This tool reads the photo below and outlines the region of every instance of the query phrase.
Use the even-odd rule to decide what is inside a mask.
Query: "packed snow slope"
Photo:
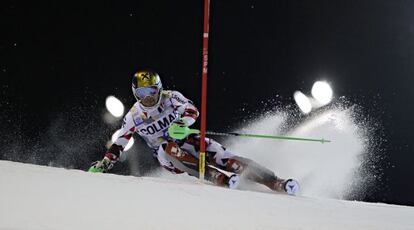
[[[133,229],[286,229],[366,229],[414,229],[414,207],[408,207],[392,205],[345,201],[321,198],[295,197],[280,194],[226,189],[210,185],[204,185],[197,182],[163,178],[137,177],[106,174],[94,174],[76,170],[70,170],[4,161],[0,161],[0,229],[61,229],[88,229],[120,229],[124,230]]]

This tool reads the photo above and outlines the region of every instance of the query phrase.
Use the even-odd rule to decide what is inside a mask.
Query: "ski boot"
[[[227,160],[226,167],[226,171],[235,172],[233,173],[241,174],[245,177],[250,180],[264,185],[268,187],[273,191],[282,192],[286,193],[290,195],[296,195],[299,189],[299,185],[298,182],[292,179],[284,180],[277,177],[273,172],[268,169],[249,159],[237,156],[235,156]]]
[[[291,179],[287,179],[283,184],[285,185],[283,187],[285,191],[288,195],[297,195],[299,191],[299,183],[295,180]]]
[[[227,187],[231,189],[235,189],[238,187],[239,183],[239,177],[237,174],[233,174],[229,176],[220,171],[215,168],[208,166],[207,165],[206,172],[206,179],[211,182],[218,186]]]
[[[292,179],[283,180],[278,178],[277,177],[276,181],[271,184],[268,185],[272,190],[280,192],[284,192],[288,194],[289,195],[297,195],[297,194],[299,191],[299,185],[297,181]]]

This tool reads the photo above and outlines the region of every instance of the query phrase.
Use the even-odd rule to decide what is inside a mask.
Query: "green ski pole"
[[[207,131],[206,134],[210,135],[223,136],[237,136],[244,137],[265,138],[273,139],[286,140],[307,141],[326,143],[330,142],[332,141],[324,139],[302,138],[299,137],[281,136],[264,135],[250,134],[233,133],[235,132],[228,133],[216,132]],[[186,138],[188,135],[193,134],[199,134],[200,132],[199,130],[195,129],[191,129],[187,127],[178,125],[179,124],[172,124],[168,130],[169,136],[176,139],[181,139],[179,140]]]

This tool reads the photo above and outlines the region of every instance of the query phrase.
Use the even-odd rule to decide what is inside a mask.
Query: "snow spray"
[[[331,106],[300,121],[292,128],[285,129],[291,118],[288,111],[282,109],[277,112],[268,113],[260,118],[252,121],[237,132],[246,132],[273,135],[284,135],[314,137],[323,137],[333,142],[325,144],[302,142],[278,141],[265,139],[227,138],[224,142],[228,150],[238,155],[250,158],[274,171],[276,175],[282,178],[293,178],[298,180],[301,185],[301,194],[305,196],[345,199],[349,197],[357,197],[373,184],[372,178],[379,176],[372,174],[378,173],[367,169],[367,161],[375,161],[367,151],[377,151],[380,156],[382,151],[371,147],[376,138],[370,131],[373,123],[361,118],[360,113],[355,106],[346,106],[342,105]],[[263,191],[269,190],[263,187]]]

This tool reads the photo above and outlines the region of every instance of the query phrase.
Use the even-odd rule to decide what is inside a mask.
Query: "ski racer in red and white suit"
[[[136,133],[144,139],[146,143],[153,151],[154,155],[157,159],[162,167],[174,173],[180,173],[185,172],[190,175],[198,177],[198,161],[200,137],[196,135],[191,135],[183,140],[174,140],[169,137],[167,131],[172,123],[176,123],[183,126],[189,126],[193,125],[200,114],[194,104],[178,91],[163,90],[160,79],[157,73],[149,71],[140,71],[134,75],[133,82],[133,92],[138,101],[132,107],[124,117],[122,127],[118,137],[108,150],[103,160],[94,163],[89,171],[98,172],[106,172],[110,170],[115,162],[117,162],[123,150],[134,133]],[[263,184],[276,191],[286,192],[294,194],[298,188],[296,186],[291,193],[287,185],[296,182],[292,180],[284,180],[279,178],[271,171],[249,159],[240,157],[226,150],[222,145],[210,138],[206,138],[206,159],[205,178],[215,184],[232,188],[236,187],[238,183],[238,175],[242,175],[248,179]]]

